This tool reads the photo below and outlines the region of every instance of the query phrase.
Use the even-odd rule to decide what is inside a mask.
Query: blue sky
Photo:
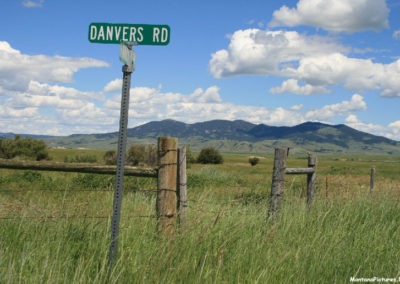
[[[291,126],[307,121],[318,121],[331,124],[343,123],[359,130],[400,140],[400,2],[396,0],[309,0],[271,1],[257,0],[235,1],[171,1],[123,1],[9,0],[0,0],[0,117],[1,132],[61,135],[76,133],[100,133],[118,130],[122,76],[118,45],[90,43],[88,39],[89,25],[94,22],[169,25],[171,30],[169,46],[136,46],[136,69],[132,76],[129,128],[154,120],[173,119],[189,123],[214,119],[243,120],[277,126]]]

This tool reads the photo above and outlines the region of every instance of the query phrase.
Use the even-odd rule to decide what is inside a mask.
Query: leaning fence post
[[[179,224],[183,229],[186,225],[187,195],[187,185],[186,162],[187,162],[186,155],[186,147],[184,146],[178,150],[178,195],[177,193],[178,201],[178,208]]]
[[[273,218],[275,214],[281,212],[281,206],[284,190],[284,186],[285,174],[286,164],[288,149],[286,148],[275,148],[274,164],[273,169],[272,178],[271,193],[270,197],[269,218]]]
[[[156,209],[157,213],[157,228],[159,233],[164,234],[170,238],[173,237],[175,229],[177,216],[177,175],[177,148],[178,142],[176,138],[166,137],[159,137],[158,142],[159,168],[158,175]]]
[[[314,171],[311,173],[307,174],[307,205],[311,205],[313,201],[314,197],[314,194],[316,190],[316,181],[317,161],[317,157],[315,156],[309,155],[308,160],[308,167],[313,169]]]
[[[372,166],[370,176],[370,192],[371,194],[374,190],[375,178],[375,168],[376,167]]]

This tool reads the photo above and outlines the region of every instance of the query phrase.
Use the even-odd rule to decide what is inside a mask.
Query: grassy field
[[[306,177],[302,176],[287,176],[281,219],[274,222],[267,220],[268,200],[271,185],[272,157],[262,157],[256,167],[249,166],[246,155],[226,154],[224,165],[191,165],[188,174],[188,227],[178,232],[172,241],[157,235],[155,213],[156,179],[126,178],[125,183],[119,245],[119,258],[112,270],[107,269],[114,177],[85,174],[0,170],[0,283],[208,283],[348,283],[351,278],[398,278],[400,274],[400,193],[399,156],[320,156],[318,168],[318,189],[315,202],[310,209],[305,204]],[[56,162],[82,155],[97,156],[100,163],[103,152],[99,150],[52,150],[51,155]],[[306,167],[306,155],[299,154],[288,158],[288,167]],[[376,166],[376,181],[374,193],[369,194],[369,175],[371,166]]]

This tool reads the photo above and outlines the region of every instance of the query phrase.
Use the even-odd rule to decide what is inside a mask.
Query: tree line
[[[12,159],[17,158],[33,160],[37,161],[50,159],[47,145],[44,141],[31,138],[24,138],[17,134],[14,138],[0,139],[0,158],[7,159]],[[146,165],[156,166],[158,160],[157,147],[154,145],[133,145],[127,150],[126,160],[126,164],[131,166]],[[190,163],[213,164],[223,164],[223,157],[219,151],[212,147],[208,147],[201,149],[200,153],[196,157],[192,152],[189,146],[187,146],[187,162]],[[103,157],[104,161],[107,165],[115,165],[117,160],[117,155],[115,150],[107,150]],[[89,160],[85,156],[84,160],[77,156],[76,158],[66,159],[65,162],[96,162],[96,158]]]
[[[127,150],[126,160],[126,164],[131,166],[148,165],[153,166],[157,165],[158,161],[157,147],[154,145],[133,145]],[[186,154],[187,161],[190,165],[191,163],[214,164],[223,164],[223,157],[220,152],[216,149],[212,147],[208,147],[201,150],[197,157],[193,154],[189,146],[187,146]],[[117,161],[117,154],[115,150],[108,150],[104,156],[104,160],[107,165],[115,165]]]

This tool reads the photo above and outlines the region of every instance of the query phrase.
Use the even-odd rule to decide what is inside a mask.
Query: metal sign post
[[[123,75],[123,80],[121,104],[120,121],[118,144],[117,163],[117,167],[115,185],[114,191],[113,212],[111,228],[111,239],[109,255],[109,261],[111,267],[117,258],[119,226],[122,201],[123,186],[124,170],[127,135],[128,116],[129,108],[129,102],[131,79],[131,75],[133,71],[133,66],[134,62],[132,61],[129,67],[128,62],[122,67]],[[131,45],[127,45],[132,54],[128,58],[134,58],[134,53],[131,49]]]
[[[113,212],[111,228],[111,240],[109,258],[110,267],[115,263],[117,256],[119,227],[122,198],[124,169],[126,146],[130,89],[131,75],[135,68],[135,54],[131,47],[134,45],[153,45],[164,46],[169,44],[170,40],[170,27],[167,25],[130,24],[97,23],[91,23],[89,27],[88,40],[93,43],[112,44],[121,44],[120,51],[120,60],[124,63],[123,70],[123,80],[121,104],[120,123],[118,143],[117,166],[113,206]]]

